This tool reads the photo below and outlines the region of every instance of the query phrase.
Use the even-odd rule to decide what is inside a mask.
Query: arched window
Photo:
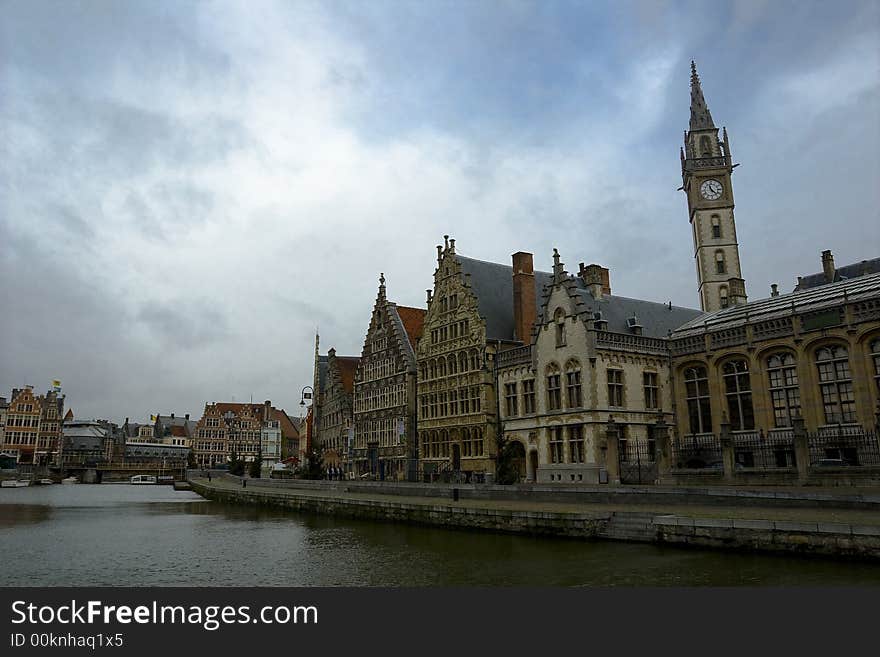
[[[716,274],[722,274],[726,273],[726,265],[724,253],[721,249],[715,251]]]
[[[459,363],[458,364],[458,372],[464,372],[468,371],[468,360],[466,352],[460,352],[458,356]]]
[[[475,349],[470,351],[470,370],[479,370],[481,366],[479,352]]]
[[[829,346],[816,350],[816,362],[818,371],[820,391],[822,397],[825,420],[826,424],[841,423],[855,422],[855,407],[852,382],[848,358],[848,349],[843,346]]]
[[[559,347],[566,345],[565,322],[565,312],[559,307],[555,312],[554,317],[556,341],[556,346]]]
[[[448,371],[449,375],[456,374],[457,369],[456,364],[456,359],[454,354],[450,354],[448,357]]]
[[[712,237],[717,239],[722,237],[720,221],[720,216],[714,213],[711,217]]]
[[[564,441],[563,426],[558,425],[550,428],[550,439],[549,443],[550,451],[550,463],[564,463]]]
[[[729,305],[728,287],[726,285],[722,285],[719,290],[720,308],[727,308]]]
[[[547,398],[548,410],[558,410],[562,408],[561,397],[561,377],[558,365],[551,363],[547,368],[546,372],[547,386]]]
[[[725,392],[731,426],[734,431],[741,430],[754,430],[754,417],[748,363],[741,359],[726,362],[722,368]]]
[[[780,352],[770,356],[767,361],[767,369],[769,380],[769,387],[773,406],[775,427],[791,427],[793,419],[801,416],[801,408],[796,361],[792,354],[785,352]]]
[[[568,408],[580,408],[582,405],[582,393],[581,370],[580,363],[575,359],[570,359],[566,364],[566,383],[568,404]]]
[[[684,374],[690,433],[695,434],[710,432],[712,425],[710,400],[706,367],[698,366],[686,369]]]
[[[436,378],[437,374],[436,369],[436,362],[433,358],[429,363],[429,378],[432,379]]]
[[[872,360],[873,370],[873,375],[878,393],[880,393],[880,338],[879,338],[872,341],[869,346],[870,354]]]

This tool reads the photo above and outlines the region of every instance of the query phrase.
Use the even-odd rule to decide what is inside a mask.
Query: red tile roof
[[[347,393],[352,394],[355,374],[358,365],[360,361],[360,357],[336,356],[336,361],[343,387]]]
[[[423,330],[426,310],[421,308],[408,307],[404,306],[397,306],[397,311],[403,324],[409,339],[411,345],[415,350],[417,340],[421,337]]]

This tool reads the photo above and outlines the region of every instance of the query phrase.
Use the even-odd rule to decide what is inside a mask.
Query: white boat
[[[48,478],[43,478],[37,481],[41,485],[51,485],[54,483],[52,479]]]
[[[68,477],[61,480],[61,483],[66,485],[73,484],[77,484],[79,483],[77,478],[72,476]]]
[[[130,482],[132,484],[157,484],[157,477],[152,475],[136,475],[131,477]]]
[[[30,480],[4,480],[0,485],[5,488],[20,487],[26,487],[30,485]]]

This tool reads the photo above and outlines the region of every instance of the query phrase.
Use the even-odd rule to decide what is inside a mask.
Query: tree
[[[514,460],[515,441],[506,438],[502,436],[498,436],[496,440],[497,449],[496,470],[495,483],[503,485],[518,483],[520,476],[520,472]]]
[[[312,449],[307,453],[305,462],[302,465],[300,469],[300,474],[303,479],[322,479],[323,474],[322,463],[322,458],[320,454],[316,449]]]
[[[258,478],[261,476],[262,462],[263,462],[261,450],[259,448],[254,459],[250,464],[249,473],[252,478]]]
[[[196,469],[198,466],[193,450],[190,449],[187,456],[187,469]]]
[[[243,476],[245,467],[244,461],[239,458],[235,450],[233,449],[230,455],[229,460],[229,473],[236,476]]]

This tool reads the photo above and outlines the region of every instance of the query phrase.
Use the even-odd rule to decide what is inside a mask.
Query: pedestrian
[[[208,470],[207,475],[208,481],[211,482],[211,472],[209,471]]]

